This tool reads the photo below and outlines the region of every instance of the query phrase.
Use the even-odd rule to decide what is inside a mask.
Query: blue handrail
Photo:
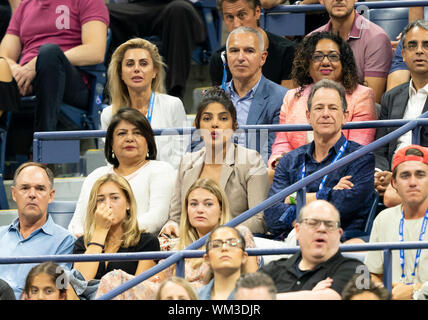
[[[76,140],[94,138],[105,138],[106,130],[80,130],[78,131],[42,132],[35,132],[33,140],[33,157],[34,161],[40,162],[44,163],[48,161],[47,157],[49,145],[45,145],[43,142],[47,141],[66,140]],[[385,120],[363,121],[346,123],[343,127],[343,129],[362,129],[388,127],[400,127],[413,120],[400,120]],[[273,132],[288,131],[305,131],[312,130],[312,127],[308,124],[291,124],[283,125],[277,124],[275,125],[249,125],[241,126],[237,129],[246,131],[251,130],[264,130]],[[193,127],[186,128],[175,128],[153,129],[155,135],[179,135],[193,134],[197,130]],[[428,119],[418,119],[418,126],[423,126],[428,125]],[[57,152],[57,146],[54,146],[54,152]],[[79,153],[78,147],[75,152]]]
[[[428,117],[428,112],[426,112],[416,119],[411,120],[403,126],[366,146],[361,148],[333,163],[287,187],[278,193],[252,208],[231,220],[225,225],[235,226],[241,223],[261,211],[262,211],[285,198],[285,197],[321,177],[367,153],[373,151],[379,147],[409,131],[418,126],[420,119]],[[143,281],[155,274],[151,269],[146,271],[102,296],[100,300],[111,299]],[[164,261],[153,268],[162,270],[172,264],[179,260],[182,253],[176,253]],[[205,235],[184,249],[185,250],[191,250],[199,248],[204,244],[208,235]],[[385,273],[387,288],[391,290],[392,280],[392,275],[389,271],[390,265],[385,263],[384,267],[387,272]],[[166,266],[164,265],[170,263]]]
[[[401,127],[387,135],[358,150],[334,163],[322,169],[286,188],[275,195],[243,213],[226,224],[232,226],[236,226],[251,217],[255,214],[266,209],[290,194],[297,191],[317,179],[352,161],[361,156],[376,149],[391,140],[396,139],[407,131],[412,130],[423,125],[428,125],[428,124],[428,112],[413,120],[392,120],[357,122],[350,122],[345,125],[344,129],[370,128],[377,127]],[[108,293],[99,299],[110,299],[127,290],[133,286],[173,264],[183,259],[183,252],[176,252],[161,263]],[[105,131],[101,130],[95,130],[93,131],[51,132],[39,132],[34,134],[34,150],[37,150],[37,143],[41,140],[74,139],[100,137],[105,136]],[[310,125],[306,124],[298,125],[259,125],[243,126],[240,128],[246,130],[255,129],[260,129],[272,131],[303,131],[312,129]],[[184,134],[192,132],[195,128],[173,128],[171,129],[155,129],[155,134],[167,132],[171,132],[171,134]],[[205,241],[207,236],[204,236],[183,250],[192,250],[202,247]],[[390,287],[390,280],[386,279],[387,287]],[[391,273],[386,273],[389,279],[391,277]],[[184,271],[180,270],[182,277]]]
[[[360,2],[356,2],[353,7],[357,9],[361,8],[383,8],[406,7],[413,7],[428,6],[428,0],[411,0],[409,1],[378,1]],[[267,13],[272,13],[295,12],[300,12],[321,11],[325,10],[325,6],[318,4],[310,4],[308,5],[278,5],[273,8],[268,10],[263,10]]]

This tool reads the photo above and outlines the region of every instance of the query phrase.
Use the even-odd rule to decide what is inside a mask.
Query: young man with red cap
[[[398,150],[394,156],[392,166],[392,175],[391,184],[402,199],[402,204],[382,211],[374,221],[369,242],[393,242],[416,241],[428,241],[428,236],[426,232],[428,221],[428,149],[417,145],[411,145]],[[393,286],[392,295],[393,299],[412,299],[414,294],[418,291],[424,282],[428,281],[428,250],[392,250],[392,276]],[[383,251],[368,251],[365,263],[374,279],[382,282],[383,276]]]

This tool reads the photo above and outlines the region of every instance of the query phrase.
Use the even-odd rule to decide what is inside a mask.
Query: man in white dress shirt
[[[423,20],[418,20],[411,23],[404,29],[402,34],[403,48],[402,55],[411,75],[411,80],[386,92],[382,98],[380,120],[395,119],[415,119],[423,113],[428,111],[428,101],[426,101],[428,93],[428,22]],[[399,149],[412,143],[412,131],[409,132],[381,147],[375,151],[376,163],[375,186],[380,195],[384,197],[384,204],[389,207],[399,204],[402,201],[395,191],[390,185],[392,159],[395,152]],[[428,146],[428,131],[426,127],[422,127],[420,137],[420,144],[424,146]],[[377,128],[376,140],[395,130],[397,128]]]

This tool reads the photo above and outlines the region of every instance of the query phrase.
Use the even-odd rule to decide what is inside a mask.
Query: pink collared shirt
[[[377,113],[376,113],[374,92],[371,88],[360,85],[358,85],[352,94],[346,94],[348,115],[347,122],[377,120]],[[308,85],[302,93],[300,97],[295,96],[299,88],[288,90],[285,96],[281,107],[279,124],[308,124],[306,116],[307,104],[312,85]],[[272,162],[277,156],[295,149],[310,142],[306,131],[291,131],[287,132],[277,132],[275,141],[272,147],[272,153],[268,163],[270,168]],[[367,145],[374,140],[376,129],[355,129],[353,130],[343,130],[344,135],[348,139],[363,145]]]
[[[89,21],[97,20],[109,25],[109,12],[103,0],[36,0],[32,1],[22,1],[11,19],[6,33],[18,36],[22,45],[20,64],[24,65],[37,55],[41,46],[48,43],[57,44],[64,52],[82,44],[82,26]]]

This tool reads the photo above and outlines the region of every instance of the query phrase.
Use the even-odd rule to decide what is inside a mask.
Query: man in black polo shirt
[[[340,238],[343,232],[340,226],[340,215],[336,208],[326,200],[315,200],[302,208],[296,226],[296,238],[299,242],[301,250],[289,258],[273,261],[260,270],[270,276],[274,281],[278,292],[277,299],[311,299],[315,300],[322,299],[335,299],[340,300],[342,291],[345,286],[357,272],[363,274],[364,268],[358,267],[363,265],[359,260],[343,257],[339,251]]]
[[[259,28],[259,23],[261,12],[260,0],[217,0],[217,6],[223,17],[223,20],[229,32],[231,32],[238,27],[243,26],[251,27],[257,29],[264,35],[265,41],[265,46],[268,53],[266,62],[263,66],[262,71],[263,75],[268,79],[287,88],[293,88],[292,81],[290,78],[295,49],[295,42],[265,31]],[[221,85],[223,76],[223,63],[221,57],[221,53],[227,49],[224,46],[212,54],[210,62],[210,72],[211,80],[213,85]],[[226,65],[227,75],[226,83],[230,81],[232,77],[228,67]]]

